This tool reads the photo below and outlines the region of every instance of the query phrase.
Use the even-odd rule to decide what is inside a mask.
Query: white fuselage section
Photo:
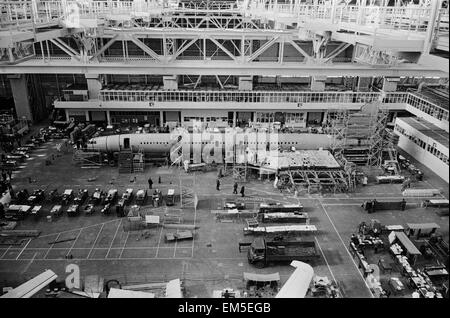
[[[184,150],[196,150],[203,151],[207,148],[221,148],[225,152],[234,150],[233,146],[247,148],[272,150],[281,148],[285,149],[293,147],[298,150],[315,150],[321,148],[326,149],[330,148],[333,142],[333,136],[322,134],[294,133],[278,133],[272,134],[268,133],[248,134],[203,133],[195,134],[174,135],[169,133],[143,133],[141,134],[122,134],[98,137],[90,140],[87,146],[87,150],[95,150],[103,152],[117,152],[129,149],[141,149],[145,153],[169,153],[176,147],[182,146]],[[345,142],[349,145],[349,139]]]

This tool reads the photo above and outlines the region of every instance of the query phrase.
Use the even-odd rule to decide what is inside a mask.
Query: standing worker
[[[153,182],[150,176],[148,180],[149,189],[152,189]]]
[[[158,179],[158,183],[161,184],[162,183],[161,178],[161,176],[159,176]]]
[[[10,170],[12,169],[8,170],[7,174],[8,174],[10,182],[12,179],[12,170]]]
[[[245,188],[246,187],[242,186],[240,192],[242,197],[246,196],[245,195]]]
[[[406,208],[406,200],[403,198],[401,202],[401,209],[403,212]]]
[[[368,182],[368,177],[364,175],[362,179],[362,184],[363,186],[367,186]]]
[[[217,191],[220,191],[220,179],[217,179],[216,188]]]
[[[238,188],[238,184],[236,181],[233,186],[233,194],[238,194],[237,190]]]

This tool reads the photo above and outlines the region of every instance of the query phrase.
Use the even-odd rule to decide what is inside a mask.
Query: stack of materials
[[[436,195],[440,195],[441,193],[441,191],[437,189],[407,189],[402,192],[402,194],[403,196],[408,197],[432,197]]]

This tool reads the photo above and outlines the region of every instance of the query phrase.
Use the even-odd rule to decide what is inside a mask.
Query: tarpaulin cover
[[[254,281],[259,282],[265,282],[280,281],[280,277],[278,271],[277,273],[269,274],[264,274],[248,273],[244,272],[244,280]]]

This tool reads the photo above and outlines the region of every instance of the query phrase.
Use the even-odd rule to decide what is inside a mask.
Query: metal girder
[[[290,76],[317,76],[325,74],[329,76],[368,76],[390,76],[394,77],[405,76],[422,76],[449,77],[448,71],[415,64],[405,64],[382,68],[375,68],[369,65],[350,63],[320,64],[286,63],[280,64],[276,62],[242,63],[236,63],[232,61],[183,61],[179,60],[165,64],[155,61],[135,62],[131,60],[126,64],[119,62],[85,63],[60,60],[45,61],[41,58],[24,61],[17,65],[0,65],[0,74],[51,74],[55,73],[62,74],[82,74],[86,73],[97,74],[148,74],[171,75],[227,75],[246,76],[250,75],[263,76],[285,75]]]
[[[219,48],[230,57],[234,60],[236,60],[236,56],[234,55],[221,44],[216,40],[213,38],[208,36],[207,39],[209,39],[211,41]]]
[[[323,61],[325,63],[331,60],[344,51],[350,46],[352,45],[348,43],[341,43],[338,47],[326,56],[325,57]]]
[[[306,51],[305,51],[291,39],[288,39],[288,42],[301,54],[307,59],[310,59],[311,58]]]
[[[74,53],[73,49],[70,48],[66,45],[64,45],[55,39],[48,40],[58,47],[67,54],[71,57],[76,59],[79,60],[80,58],[79,54]]]
[[[169,62],[173,61],[182,53],[187,49],[199,39],[198,36],[187,43],[187,39],[176,52],[169,60]]]
[[[74,49],[68,45],[58,38],[54,39],[51,41],[54,43],[55,41],[58,42],[58,43],[69,51],[72,52],[73,55],[77,55],[80,53],[74,50],[76,49]]]
[[[247,30],[244,32],[238,32],[235,30],[213,29],[203,28],[183,29],[173,28],[175,29],[153,28],[144,28],[140,29],[105,29],[102,36],[107,37],[112,37],[118,34],[121,35],[132,35],[138,37],[159,38],[168,37],[166,38],[189,39],[205,36],[204,37],[210,36],[216,39],[227,40],[240,40],[245,34],[245,38],[249,40],[266,40],[278,36],[284,36],[293,40],[298,39],[298,33],[293,30],[269,30],[262,32],[259,30]]]
[[[269,48],[278,40],[280,36],[276,36],[265,43],[255,52],[247,59],[247,62],[251,62],[252,61],[263,53]]]
[[[154,59],[160,62],[162,61],[160,56],[146,45],[141,41],[134,36],[130,36],[129,39],[146,53],[152,57]]]
[[[118,37],[118,35],[117,35],[112,38],[104,45],[103,45],[101,49],[96,52],[90,59],[91,60],[95,59],[96,58],[102,54],[115,42]]]

